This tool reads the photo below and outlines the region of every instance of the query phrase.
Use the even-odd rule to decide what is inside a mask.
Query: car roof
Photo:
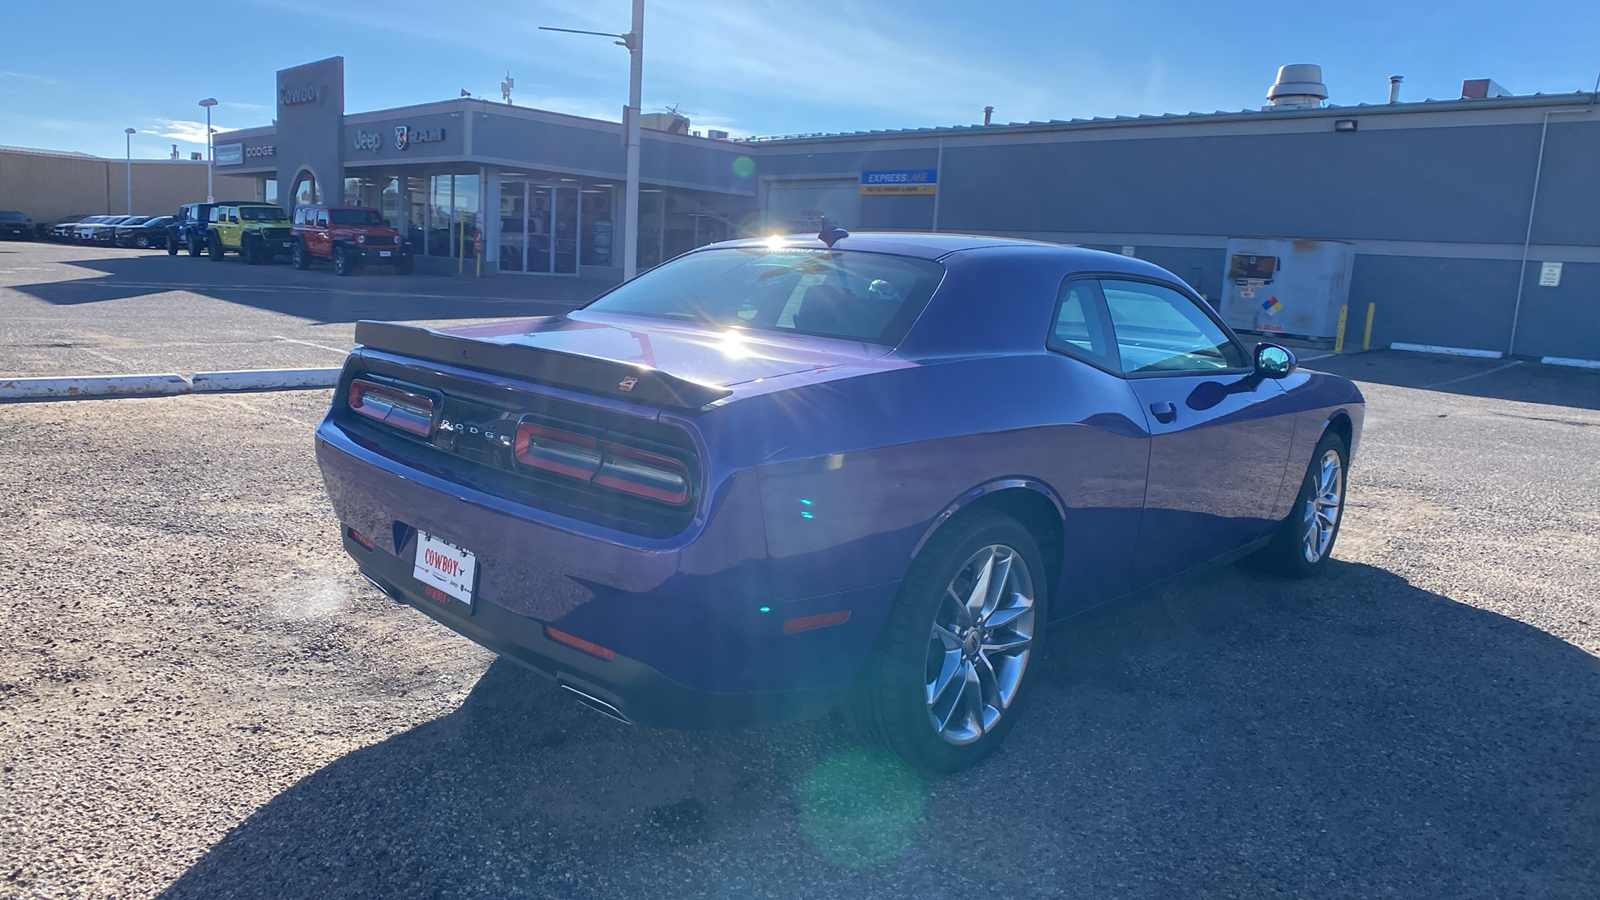
[[[303,204],[299,208],[305,209],[348,210],[379,211],[376,207],[371,207],[352,205],[314,204]]]
[[[857,232],[851,233],[832,244],[833,249],[883,253],[932,259],[938,259],[957,252],[996,247],[1058,247],[1062,245],[1030,240],[977,235],[948,233]],[[711,246],[732,248],[768,246],[777,240],[787,247],[827,249],[827,245],[815,234],[791,234],[720,242]]]

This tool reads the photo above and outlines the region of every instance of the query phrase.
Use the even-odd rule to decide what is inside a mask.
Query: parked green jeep
[[[210,210],[210,220],[205,239],[206,247],[212,260],[221,260],[227,251],[235,252],[249,264],[253,265],[272,261],[278,254],[289,255],[292,246],[290,221],[284,210],[276,205],[261,203],[218,204]]]

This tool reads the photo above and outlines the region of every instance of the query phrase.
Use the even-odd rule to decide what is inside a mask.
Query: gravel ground
[[[0,406],[0,598],[0,896],[177,898],[1201,896],[1600,897],[1600,465],[1600,377],[1572,372],[1565,406],[1366,384],[1371,412],[1334,569],[1320,581],[1289,583],[1234,567],[1198,577],[1163,596],[1113,604],[1071,622],[1053,642],[1035,704],[997,757],[966,775],[928,781],[861,749],[834,720],[765,730],[694,734],[620,726],[557,696],[546,683],[366,588],[342,553],[309,449],[327,392]]]

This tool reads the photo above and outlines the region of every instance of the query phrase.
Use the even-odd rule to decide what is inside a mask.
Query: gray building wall
[[[1226,241],[1231,235],[1349,240],[1357,247],[1347,338],[1359,343],[1366,304],[1377,303],[1374,343],[1408,342],[1508,351],[1516,318],[1516,353],[1600,359],[1600,176],[1600,112],[1583,110],[1589,95],[1576,98],[1538,98],[1052,124],[1046,126],[866,134],[757,144],[760,178],[768,185],[820,177],[850,178],[868,169],[938,168],[937,222],[932,196],[862,196],[858,224],[862,229],[917,229],[1011,235],[1084,244],[1115,252],[1128,245],[1215,300],[1221,292]],[[1566,265],[1560,287],[1538,287],[1539,263],[1561,260]],[[1517,294],[1537,170],[1539,187],[1520,300]],[[1336,132],[1333,121],[1356,118],[1356,132]]]

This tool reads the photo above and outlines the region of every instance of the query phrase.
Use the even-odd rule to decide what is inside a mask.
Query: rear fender
[[[1043,482],[1028,477],[1010,477],[994,480],[970,489],[948,505],[929,525],[912,550],[911,557],[915,558],[932,535],[959,511],[981,498],[1008,489],[1026,489],[1040,494],[1050,501],[1060,516],[1064,519],[1066,507],[1064,502],[1055,490]]]

